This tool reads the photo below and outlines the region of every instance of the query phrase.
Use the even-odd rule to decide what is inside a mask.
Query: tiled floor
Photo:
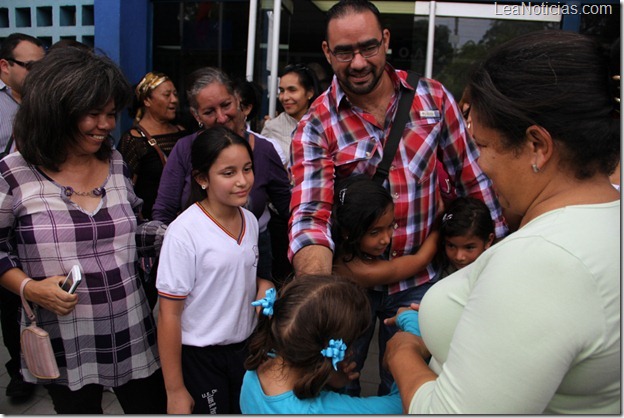
[[[55,414],[52,402],[45,387],[38,385],[33,396],[28,402],[20,404],[14,404],[5,396],[6,388],[10,379],[8,374],[4,365],[8,360],[8,352],[2,343],[0,343],[0,413],[6,415],[14,415],[21,414],[32,415]],[[377,333],[375,334],[363,372],[361,380],[362,390],[362,396],[372,396],[376,394],[379,379],[377,358],[378,354]],[[124,414],[114,394],[105,390],[103,394],[102,408],[103,407],[104,414]]]

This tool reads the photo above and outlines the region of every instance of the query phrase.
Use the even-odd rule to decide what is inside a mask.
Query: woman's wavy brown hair
[[[46,57],[35,64],[24,81],[22,103],[15,117],[14,130],[17,147],[26,161],[34,165],[39,165],[56,172],[67,157],[68,149],[79,141],[80,135],[78,127],[79,121],[90,112],[102,109],[109,101],[113,100],[117,114],[130,103],[132,95],[131,87],[118,65],[106,56],[86,48],[69,46],[51,50]],[[109,141],[105,141],[96,154],[97,159],[106,160],[111,156],[113,143],[112,136]]]

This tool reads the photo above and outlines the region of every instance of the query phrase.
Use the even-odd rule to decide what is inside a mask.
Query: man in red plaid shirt
[[[488,206],[495,221],[497,236],[502,238],[508,230],[489,180],[477,165],[478,151],[467,133],[460,110],[448,91],[439,82],[421,77],[417,86],[407,85],[407,72],[395,69],[385,62],[391,33],[382,27],[379,12],[369,0],[343,0],[328,10],[326,39],[322,44],[323,51],[335,74],[332,84],[312,105],[295,130],[292,143],[290,169],[294,185],[291,202],[290,239],[289,255],[296,274],[331,273],[334,244],[331,238],[330,225],[335,180],[362,173],[373,176],[383,156],[383,148],[393,122],[402,91],[416,88],[409,118],[384,185],[394,198],[396,226],[387,259],[415,253],[430,232],[439,208],[439,184],[435,164],[439,160],[453,183],[458,196],[469,195],[482,199]],[[395,315],[398,308],[420,300],[436,276],[435,266],[430,265],[414,277],[390,285],[368,288],[374,317],[380,318],[379,344],[381,366],[387,340],[397,329],[383,325],[383,319]],[[357,344],[358,370],[362,368],[374,330],[374,325]],[[389,393],[393,377],[380,366],[381,380],[379,394]],[[355,381],[349,391],[359,395],[359,383]]]

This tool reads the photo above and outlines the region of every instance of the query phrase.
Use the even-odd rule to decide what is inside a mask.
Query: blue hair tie
[[[337,371],[337,364],[344,359],[347,346],[344,344],[342,339],[336,340],[330,338],[329,345],[325,349],[321,350],[321,354],[325,357],[332,359],[333,368]]]
[[[275,288],[271,288],[266,290],[265,294],[265,298],[257,300],[251,303],[252,306],[262,306],[263,309],[262,312],[265,316],[273,316],[273,308],[276,298],[276,292]]]

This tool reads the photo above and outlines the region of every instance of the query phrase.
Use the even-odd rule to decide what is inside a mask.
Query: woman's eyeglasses
[[[17,60],[13,58],[6,58],[6,60],[14,63],[24,68],[29,71],[31,70],[36,61],[29,61],[25,62]]]

